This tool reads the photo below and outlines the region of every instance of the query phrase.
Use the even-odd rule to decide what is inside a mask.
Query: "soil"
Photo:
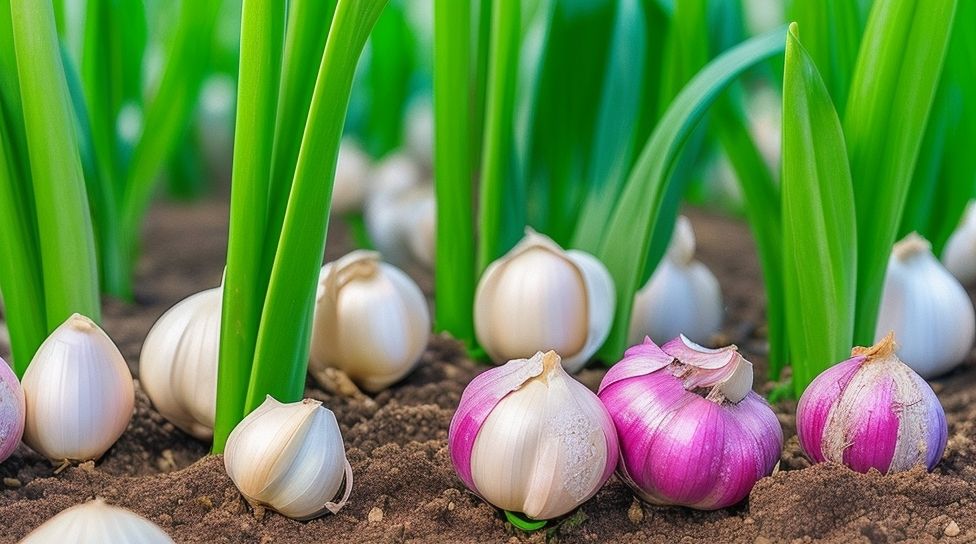
[[[56,475],[48,462],[22,445],[0,468],[0,543],[14,542],[63,509],[98,496],[139,513],[158,524],[178,542],[548,542],[920,542],[976,542],[976,445],[973,441],[976,413],[976,357],[933,385],[948,413],[950,438],[943,462],[931,473],[919,470],[892,476],[875,473],[861,475],[837,465],[810,466],[798,449],[793,422],[795,403],[783,402],[775,406],[788,438],[778,472],[760,481],[746,501],[736,507],[712,512],[642,505],[616,477],[576,512],[533,535],[513,529],[496,510],[467,491],[455,475],[447,455],[446,431],[465,384],[484,367],[467,359],[457,343],[445,337],[433,338],[420,366],[407,380],[372,398],[350,393],[347,387],[308,387],[307,396],[322,400],[338,417],[356,478],[352,500],[339,514],[301,523],[270,512],[257,513],[244,503],[224,471],[221,457],[207,455],[208,447],[167,424],[138,390],[136,414],[122,439],[98,462],[72,467]],[[155,207],[146,226],[146,248],[138,273],[137,304],[106,303],[105,329],[118,343],[137,376],[139,346],[156,317],[181,298],[219,283],[225,247],[227,204],[213,201],[187,207],[163,203]],[[721,340],[737,343],[763,374],[765,349],[760,275],[747,229],[738,221],[690,210],[699,240],[699,256],[719,277],[729,312]],[[333,248],[351,247],[340,224],[331,233],[327,258],[339,255]],[[594,388],[604,372],[590,368],[579,377]],[[430,277],[420,278],[429,292]],[[758,386],[767,393],[772,384]]]

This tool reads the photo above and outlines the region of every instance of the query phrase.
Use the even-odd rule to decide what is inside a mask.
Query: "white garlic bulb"
[[[359,250],[325,266],[321,271],[313,325],[310,360],[313,369],[332,367],[342,370],[359,386],[370,392],[377,392],[400,380],[415,367],[427,345],[431,328],[431,322],[426,300],[420,288],[404,273],[392,265],[382,262],[377,252]]]
[[[158,319],[147,336],[140,355],[139,375],[141,385],[160,414],[180,429],[203,441],[212,439],[215,415],[221,314],[222,288],[217,287],[192,295],[173,306]]]
[[[417,160],[429,167],[433,161],[434,121],[432,106],[429,100],[424,99],[412,102],[408,108],[405,117],[405,145]]]
[[[971,201],[968,206],[962,222],[952,234],[948,240],[942,254],[942,261],[949,272],[964,284],[971,284],[976,282],[976,202]]]
[[[365,205],[364,220],[371,241],[387,262],[400,267],[415,263],[431,268],[433,264],[435,202],[433,184],[424,178],[424,170],[408,155],[397,153],[384,160],[372,173],[371,192]]]
[[[89,502],[66,509],[44,523],[21,540],[21,544],[137,544],[170,544],[174,541],[158,526],[146,519],[130,511],[107,504],[99,498]]]
[[[332,196],[332,212],[338,215],[358,211],[362,208],[367,189],[369,175],[370,163],[368,156],[356,142],[350,139],[343,139],[338,154]]]
[[[971,300],[959,283],[932,254],[927,241],[913,233],[895,245],[889,261],[875,337],[880,340],[893,330],[898,340],[898,357],[924,378],[937,376],[950,370],[963,361],[972,347],[976,333],[976,318]]]
[[[630,345],[640,344],[646,335],[661,344],[682,334],[697,343],[707,343],[710,337],[720,329],[723,315],[722,299],[718,281],[707,267],[694,259],[695,247],[695,236],[690,222],[685,216],[679,216],[667,253],[648,282],[636,295],[629,330]]]
[[[75,313],[42,343],[24,374],[22,383],[26,401],[26,418],[24,442],[37,452],[54,461],[77,461],[98,459],[116,442],[126,428],[134,410],[134,391],[132,377],[123,357],[114,343],[92,320]]]
[[[580,370],[606,339],[610,331],[615,305],[615,288],[611,277],[605,266],[593,256],[578,250],[565,251],[549,238],[527,228],[526,237],[508,253],[491,264],[482,275],[476,291],[474,320],[478,340],[495,363],[527,357],[540,350],[553,350],[564,355],[562,366],[569,372]]]
[[[268,396],[263,404],[242,420],[229,435],[224,454],[225,469],[241,493],[250,503],[268,507],[286,516],[301,520],[314,518],[328,511],[334,513],[338,512],[348,500],[353,484],[351,467],[347,460],[339,427],[334,413],[323,407],[319,401],[308,399],[295,403],[283,404]],[[345,487],[344,496],[337,502],[332,502],[337,495],[344,481]]]

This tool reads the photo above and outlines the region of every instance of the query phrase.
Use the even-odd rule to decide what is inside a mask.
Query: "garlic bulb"
[[[480,374],[465,389],[449,430],[449,446],[451,458],[458,475],[467,487],[493,505],[538,520],[558,517],[571,511],[594,495],[612,474],[618,455],[617,437],[610,416],[594,394],[564,371],[557,353],[550,351],[544,354],[539,352],[529,359],[514,360]]]
[[[288,517],[303,520],[317,517],[328,511],[336,514],[348,500],[353,484],[351,467],[347,460],[338,424],[333,412],[322,407],[321,402],[310,399],[288,404],[283,404],[268,396],[263,404],[242,420],[229,435],[224,454],[225,469],[243,496],[252,504],[266,506]],[[331,502],[337,495],[345,481],[345,493],[338,502]]]
[[[915,233],[895,245],[889,262],[875,336],[878,341],[892,330],[899,339],[898,356],[925,379],[947,372],[962,362],[968,354],[976,336],[976,317],[972,303],[968,295],[956,279],[948,273],[930,251],[928,242]]]
[[[580,370],[607,338],[612,324],[615,301],[614,283],[606,267],[594,257],[584,252],[575,250],[565,251],[550,239],[529,229],[522,241],[504,256],[491,264],[482,275],[476,290],[474,323],[478,340],[495,363],[529,356],[540,348],[566,354],[562,366],[571,373]]]
[[[24,442],[33,449],[53,461],[78,461],[98,459],[116,442],[126,428],[134,410],[134,391],[132,377],[121,353],[109,337],[92,320],[75,313],[42,343],[24,374],[23,385],[26,402],[26,417]]]
[[[416,100],[408,107],[405,117],[405,143],[407,148],[418,161],[430,167],[433,161],[434,121],[432,106],[429,100]]]
[[[976,202],[971,201],[968,206],[962,222],[952,234],[948,240],[942,254],[942,261],[949,272],[964,284],[971,284],[976,282]]]
[[[140,383],[153,404],[163,417],[185,432],[201,440],[212,439],[215,414],[221,314],[222,288],[217,287],[192,295],[173,306],[156,321],[145,340],[140,357]]]
[[[854,347],[852,358],[832,366],[815,378],[800,398],[796,413],[797,433],[802,451],[815,462],[829,461],[844,464],[859,473],[874,468],[883,473],[905,471],[923,463],[930,471],[941,458],[947,442],[947,423],[943,409],[928,383],[897,358],[894,334],[889,334],[877,344],[869,348]]]
[[[629,339],[632,344],[638,344],[646,335],[656,342],[662,343],[681,334],[697,342],[707,342],[720,328],[723,314],[721,293],[717,279],[702,263],[694,260],[695,238],[690,222],[685,216],[680,216],[667,252],[648,282],[636,295],[629,330]]]
[[[25,399],[22,387],[16,376],[4,360],[0,357],[0,462],[6,460],[16,449],[22,438],[25,422]]]
[[[325,266],[321,272],[314,318],[310,357],[310,365],[317,370],[332,367],[343,371],[359,386],[370,392],[378,392],[403,378],[415,367],[427,346],[431,325],[426,299],[418,286],[405,274],[394,266],[381,262],[377,252],[359,250]]]
[[[332,212],[338,215],[359,211],[362,207],[367,188],[370,165],[369,158],[357,143],[350,139],[343,139],[338,154],[332,196]]]
[[[649,339],[627,350],[624,359],[609,369],[600,386],[599,396],[610,413],[618,432],[621,453],[618,474],[643,499],[654,504],[687,506],[704,510],[723,508],[737,503],[746,497],[758,480],[771,474],[780,456],[783,440],[781,425],[768,404],[751,389],[753,381],[752,365],[740,355],[735,346],[713,349],[704,348],[681,336],[659,347]]]
[[[89,502],[66,509],[50,519],[26,536],[19,544],[108,544],[172,544],[173,540],[158,526],[146,519],[130,511],[117,507],[108,505],[99,498]]]
[[[432,183],[424,180],[424,171],[416,161],[407,155],[398,153],[386,158],[373,172],[371,184],[372,190],[365,205],[364,221],[372,242],[387,262],[400,267],[416,262],[431,269],[433,264],[435,199]]]

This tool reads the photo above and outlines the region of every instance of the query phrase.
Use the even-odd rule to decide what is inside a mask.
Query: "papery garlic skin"
[[[621,454],[617,473],[646,502],[664,505],[681,505],[704,510],[723,508],[738,503],[747,496],[758,480],[771,474],[780,456],[783,438],[781,426],[768,404],[752,390],[752,365],[740,356],[735,346],[716,349],[703,348],[683,336],[659,347],[649,339],[627,350],[624,359],[610,369],[600,385],[599,397],[611,415],[617,430]]]
[[[98,459],[114,444],[126,429],[134,410],[134,388],[131,374],[119,350],[109,337],[92,320],[75,313],[42,343],[24,374],[22,383],[26,400],[25,443],[37,452],[53,461],[81,461]]]
[[[690,221],[684,216],[680,215],[667,253],[660,263],[648,282],[636,295],[629,330],[630,344],[638,344],[646,335],[656,342],[662,343],[681,334],[696,342],[707,342],[713,334],[717,333],[722,323],[723,309],[721,293],[718,281],[707,267],[694,259],[695,247],[695,238]]]
[[[852,358],[828,368],[813,380],[800,398],[796,413],[797,433],[802,451],[814,462],[830,461],[844,464],[856,471],[864,473],[873,468],[887,474],[908,470],[920,464],[930,470],[940,461],[947,442],[947,424],[942,406],[928,383],[899,359],[895,353],[894,335],[890,334],[872,348],[854,348]]]
[[[415,263],[432,268],[434,239],[432,226],[435,213],[433,184],[425,179],[425,171],[417,161],[405,153],[396,153],[383,160],[374,170],[371,176],[371,192],[367,198],[364,210],[364,222],[374,247],[381,253],[386,261],[396,266],[404,266]]]
[[[615,288],[608,270],[598,259],[584,252],[575,250],[565,251],[550,239],[529,229],[522,241],[508,253],[491,264],[482,275],[476,290],[474,322],[478,341],[495,363],[529,356],[540,349],[552,350],[565,355],[562,365],[568,372],[575,372],[582,368],[609,335],[615,306]]]
[[[163,417],[185,432],[201,440],[212,439],[215,418],[222,294],[222,288],[214,288],[192,295],[173,306],[157,320],[147,336],[141,352],[139,369],[141,385],[153,404]]]
[[[158,526],[146,519],[130,511],[117,507],[108,505],[100,499],[66,509],[37,528],[20,541],[20,544],[147,544],[172,544],[173,540]]]
[[[514,360],[480,374],[466,388],[451,423],[448,440],[452,461],[459,476],[467,487],[495,506],[513,512],[520,512],[533,519],[551,519],[568,513],[594,495],[612,474],[618,455],[617,437],[610,416],[595,395],[563,370],[559,356],[551,351],[544,354],[539,352],[529,359]]]
[[[976,202],[970,201],[962,222],[948,239],[942,254],[942,261],[948,271],[962,283],[966,285],[976,283]]]
[[[332,212],[339,215],[359,211],[363,206],[364,198],[367,192],[367,186],[370,169],[370,159],[356,142],[348,138],[342,140],[338,154],[332,196]]]
[[[370,392],[378,392],[399,381],[416,366],[428,343],[431,327],[431,322],[426,300],[420,288],[404,273],[395,267],[381,261],[378,252],[359,250],[323,267],[320,276],[310,354],[310,364],[313,369],[336,368],[343,371],[360,387]]]
[[[0,357],[0,463],[10,457],[20,443],[23,434],[25,423],[25,399],[22,387],[16,376],[6,362]]]
[[[337,513],[348,500],[353,484],[351,467],[346,458],[342,437],[335,415],[318,401],[307,399],[295,403],[283,404],[268,396],[263,404],[242,420],[229,435],[224,452],[224,463],[226,471],[241,493],[250,503],[268,507],[288,517],[301,520],[311,519],[327,512]],[[337,502],[332,503],[345,483],[344,496]]]
[[[924,378],[931,378],[952,370],[967,358],[976,336],[976,317],[971,299],[959,283],[932,254],[928,242],[916,234],[912,234],[895,245],[888,266],[875,336],[876,341],[881,339],[891,330],[899,340],[898,357]]]

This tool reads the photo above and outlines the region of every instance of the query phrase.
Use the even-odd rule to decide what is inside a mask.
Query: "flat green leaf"
[[[414,68],[414,41],[409,24],[406,19],[405,0],[391,1],[375,25],[369,41],[369,63],[367,68],[368,110],[366,115],[365,142],[367,151],[374,157],[381,157],[400,145],[403,126],[403,117],[411,87],[411,78]]]
[[[793,371],[792,380],[797,397],[821,371],[846,358],[850,351],[853,334],[857,258],[855,216],[851,177],[841,125],[828,91],[812,59],[800,43],[795,22],[787,37],[783,93],[783,167],[782,192],[784,283],[786,310],[786,325]]]
[[[804,35],[804,47],[809,53],[815,65],[821,69],[824,80],[837,111],[844,111],[857,57],[863,26],[858,5],[850,0],[794,0],[791,5],[791,19],[797,22]]]
[[[229,433],[245,414],[245,407],[267,286],[264,261],[269,185],[284,36],[285,6],[277,0],[246,0],[243,6],[241,34],[241,58],[238,88],[227,263],[224,282],[214,452],[220,452]],[[322,208],[328,210],[328,201]]]
[[[521,30],[521,6],[516,2],[502,0],[493,3],[492,32],[489,60],[488,85],[486,98],[484,147],[482,154],[479,207],[478,271],[484,271],[490,263],[508,251],[521,238],[525,223],[524,210],[524,184],[516,165],[514,128],[515,98]]]
[[[874,342],[875,328],[888,258],[898,230],[933,99],[937,88],[957,0],[899,0],[875,2],[862,41],[844,118],[844,129],[850,161],[857,215],[858,253],[858,297],[855,327],[855,342],[864,346]]]
[[[39,243],[48,330],[54,330],[76,311],[97,321],[101,318],[95,245],[83,173],[76,136],[73,130],[73,113],[63,68],[52,6],[48,3],[29,0],[10,0],[10,8],[27,146],[29,157]]]
[[[707,109],[734,78],[755,64],[784,50],[784,29],[780,28],[749,40],[725,53],[711,62],[689,82],[672,103],[644,147],[639,159],[631,172],[613,216],[606,230],[606,235],[596,255],[608,266],[617,288],[617,304],[614,323],[609,339],[600,352],[606,361],[616,361],[624,349],[634,295],[638,288],[649,250],[652,233],[672,171],[681,154],[684,145],[701,121]]]
[[[436,205],[436,246],[435,289],[438,294],[435,310],[435,328],[439,331],[447,331],[471,348],[474,344],[473,307],[476,273],[473,184],[472,179],[473,167],[469,128],[471,121],[471,98],[469,93],[457,91],[468,87],[471,70],[471,5],[468,1],[434,0],[434,56],[433,93],[435,130],[434,167]]]

